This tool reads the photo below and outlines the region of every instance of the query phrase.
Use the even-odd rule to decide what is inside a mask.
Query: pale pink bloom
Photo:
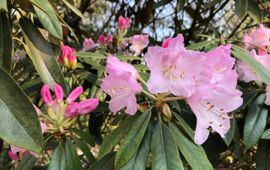
[[[57,84],[55,84],[54,87],[54,92],[56,97],[56,101],[59,102],[61,102],[63,100],[64,94],[63,90],[61,86]]]
[[[147,83],[147,86],[150,92],[155,94],[160,93],[165,93],[169,92],[177,96],[189,97],[195,92],[196,86],[196,80],[200,75],[206,65],[206,61],[205,54],[199,52],[187,50],[184,47],[183,41],[183,37],[180,33],[176,38],[172,38],[166,49],[158,46],[149,47],[147,52],[145,56],[145,60],[151,72],[150,77]]]
[[[269,106],[270,106],[270,86],[267,86],[266,91],[266,97],[265,104]]]
[[[168,47],[170,42],[172,39],[170,36],[169,38],[165,39],[162,43],[162,47],[165,48],[167,48]]]
[[[135,52],[135,55],[139,55],[144,48],[147,47],[147,46],[149,43],[148,35],[135,35],[130,38],[131,45],[130,49]]]
[[[129,28],[130,26],[131,21],[128,17],[124,18],[125,17],[121,16],[118,18],[118,28],[122,30],[125,29]]]
[[[252,30],[250,35],[246,34],[244,36],[244,41],[247,49],[255,48],[256,46],[261,48],[264,49],[265,49],[266,46],[270,45],[270,29],[264,27],[263,24],[260,24],[259,28],[256,28]]]
[[[52,97],[49,86],[48,85],[44,85],[41,90],[41,96],[44,102],[48,105],[52,105],[53,102]]]
[[[261,82],[262,80],[259,75],[255,72],[256,71],[249,66],[249,65],[242,61],[237,61],[236,68],[238,73],[239,79],[240,80],[245,82],[256,81]],[[253,49],[254,50],[250,51],[250,56],[254,58],[255,60],[259,62],[263,65],[268,69],[270,69],[270,55],[266,54],[262,55],[257,55],[255,50]]]
[[[75,88],[69,95],[66,100],[68,102],[66,103],[71,103],[75,101],[80,95],[83,91],[83,90],[82,86],[78,86],[80,87]]]
[[[83,42],[83,46],[82,51],[87,51],[92,49],[95,48],[96,45],[95,45],[94,41],[90,38],[85,38]]]
[[[108,73],[103,80],[101,86],[102,90],[104,91],[111,96],[111,100],[109,104],[109,107],[111,111],[115,113],[119,111],[124,108],[126,108],[126,112],[131,115],[134,115],[137,111],[137,104],[135,95],[139,93],[141,91],[141,87],[139,83],[137,82],[136,78],[138,74],[135,68],[131,65],[127,63],[123,62],[122,62],[117,58],[113,56],[109,56],[107,59],[106,72]]]

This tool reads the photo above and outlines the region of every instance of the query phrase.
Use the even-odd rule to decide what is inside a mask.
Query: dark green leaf
[[[91,152],[90,148],[88,144],[80,140],[75,138],[75,140],[74,138],[77,147],[80,148],[80,149],[84,154],[87,158],[87,161],[88,159],[90,165],[95,162],[96,159],[95,158]]]
[[[106,56],[102,54],[95,52],[76,52],[76,54],[75,55],[80,58],[84,58],[99,59],[106,59]]]
[[[192,168],[194,170],[213,170],[213,168],[207,157],[207,156],[203,148],[202,147],[197,145],[192,142],[179,131],[176,126],[170,123],[169,126],[169,128],[171,132],[174,136],[178,147],[181,152]]]
[[[113,170],[114,165],[115,153],[113,152],[109,154],[108,154],[98,161],[93,164],[89,169],[90,170]]]
[[[270,129],[266,129],[263,133],[261,138],[264,139],[270,139]]]
[[[10,72],[12,64],[12,58],[13,46],[11,33],[11,29],[10,22],[8,16],[6,12],[0,11],[0,66],[1,66],[8,72]]]
[[[262,106],[264,104],[265,98],[265,94],[262,94],[251,104],[249,108],[248,113],[245,119],[244,132],[244,141],[243,141],[246,147],[249,148],[256,144],[260,138],[265,128],[267,121],[268,110]]]
[[[155,170],[184,170],[177,147],[175,139],[173,135],[169,129],[166,125],[159,121],[156,125],[153,132],[151,143],[152,163],[152,169]]]
[[[32,170],[35,165],[35,163],[36,163],[38,159],[30,154],[27,155],[23,157],[23,158],[20,162],[17,169],[20,170]]]
[[[77,154],[76,152],[76,148],[75,147],[70,140],[67,140],[65,146],[66,162],[66,170],[80,170],[82,169],[82,165],[81,164],[80,159]]]
[[[137,151],[140,145],[145,133],[149,123],[151,115],[151,110],[147,110],[138,117],[132,125],[129,131],[121,144],[120,150],[117,152],[115,160],[115,169],[118,169],[127,163],[133,156]]]
[[[50,164],[48,168],[48,170],[66,170],[67,167],[66,160],[67,162],[66,158],[65,149],[61,141],[58,146],[54,151],[53,156],[51,160]]]
[[[235,57],[243,61],[252,67],[256,72],[262,78],[266,84],[270,85],[270,71],[263,66],[262,64],[257,61],[252,57],[249,55],[247,51],[236,45],[233,45],[233,50],[232,52]]]
[[[35,6],[34,5],[34,9],[41,23],[44,27],[46,29],[54,36],[60,39],[62,39],[62,26],[58,19],[55,11],[48,0],[31,0]]]
[[[72,129],[72,131],[76,133],[83,141],[94,147],[95,145],[94,139],[93,138],[88,131],[84,131],[76,129]]]
[[[121,139],[126,135],[130,128],[132,123],[136,120],[137,116],[131,116],[127,118],[126,118],[117,129],[114,130],[104,138],[104,139],[99,150],[99,158],[105,157],[104,156],[112,151],[116,144],[118,144]]]
[[[230,122],[231,125],[229,130],[225,136],[225,138],[223,138],[223,139],[227,145],[228,147],[232,141],[234,136],[235,128],[236,120],[235,119],[231,119]]]
[[[177,121],[177,125],[179,125],[191,139],[195,139],[194,138],[195,133],[194,132],[191,128],[186,122],[186,121],[181,118],[181,116],[180,116],[176,113],[173,112],[174,115]]]
[[[151,139],[152,131],[152,126],[148,126],[148,128],[138,151],[124,166],[119,169],[122,170],[145,170],[148,162],[148,158],[150,150]]]
[[[33,23],[23,16],[20,20],[20,25],[23,31],[25,40],[27,46],[25,46],[26,51],[30,57],[36,69],[44,83],[48,84],[52,89],[55,83],[56,83],[60,84],[63,88],[66,94],[67,94],[67,89],[63,75],[59,66],[56,60],[57,55],[58,56],[53,49],[53,46],[46,41]]]
[[[9,76],[7,72],[0,67],[0,111],[0,137],[7,142],[26,149],[36,152],[41,152],[42,148],[42,137],[39,120],[38,119],[37,114],[31,102],[20,88],[13,79]]]
[[[243,18],[245,15],[248,9],[249,4],[249,0],[236,0],[235,3],[235,11],[237,15],[241,18]]]

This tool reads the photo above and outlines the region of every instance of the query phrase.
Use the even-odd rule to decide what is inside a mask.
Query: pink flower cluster
[[[137,104],[135,95],[139,93],[142,89],[140,84],[138,83],[136,79],[138,76],[138,74],[136,70],[132,65],[128,63],[122,62],[116,57],[111,55],[107,57],[107,61],[106,70],[107,74],[103,80],[102,84],[101,85],[102,90],[109,94],[111,98],[109,105],[110,110],[115,113],[119,111],[124,108],[126,108],[126,112],[131,115],[134,115],[137,111]]]
[[[75,117],[80,115],[84,115],[92,111],[98,106],[99,102],[99,100],[94,98],[92,99],[87,99],[80,102],[75,102],[75,101],[80,95],[83,91],[83,89],[80,85],[79,87],[75,88],[69,95],[66,100],[66,107],[63,116],[67,118],[71,117]],[[58,112],[61,102],[65,102],[63,101],[64,95],[63,90],[61,86],[57,84],[55,84],[54,89],[55,96],[55,100],[52,99],[52,97],[49,86],[48,85],[44,85],[41,90],[41,96],[43,100],[48,106],[52,108],[54,112]]]
[[[124,18],[125,17],[121,16],[118,18],[118,28],[122,30],[127,29],[130,27],[131,21],[128,17]]]
[[[76,68],[77,64],[77,59],[75,55],[75,49],[70,47],[66,45],[62,45],[61,48],[61,54],[58,59],[58,62],[62,64],[63,63],[66,68],[73,70]]]
[[[113,37],[110,33],[107,37],[105,35],[101,34],[100,34],[98,38],[98,43],[101,45],[105,45],[112,42],[113,41]]]
[[[250,56],[270,70],[270,56],[267,52],[267,48],[270,44],[270,29],[266,28],[261,24],[258,28],[253,29],[250,34],[245,34],[244,37],[245,46],[248,51],[249,49]],[[236,66],[239,77],[239,79],[245,82],[248,82],[255,81],[258,83],[263,83],[261,77],[247,64],[242,61],[238,61]],[[265,104],[270,105],[270,87],[268,86],[266,90],[266,99]]]
[[[184,47],[182,35],[179,35],[175,38],[170,38],[164,41],[162,47],[156,46],[147,48],[149,49],[145,56],[146,63],[150,69],[150,77],[147,83],[147,86],[150,92],[155,94],[162,93],[170,93],[176,96],[183,97],[187,102],[195,114],[197,119],[197,122],[195,134],[195,143],[201,144],[208,138],[209,132],[208,128],[210,127],[224,137],[230,127],[230,118],[227,114],[241,106],[243,101],[241,97],[242,93],[236,89],[237,80],[237,76],[236,72],[233,68],[235,61],[230,55],[231,45],[221,46],[207,53],[188,50]]]

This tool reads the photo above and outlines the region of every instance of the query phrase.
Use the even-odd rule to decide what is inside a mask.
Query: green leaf
[[[84,58],[99,59],[106,59],[106,56],[102,54],[94,52],[76,52],[75,55],[80,58]]]
[[[263,133],[261,138],[264,139],[270,139],[270,129],[266,129]]]
[[[77,15],[83,19],[84,19],[84,17],[80,10],[78,9],[73,5],[67,1],[66,0],[62,0],[63,3],[68,7]]]
[[[232,54],[237,58],[243,61],[252,67],[256,72],[262,78],[266,84],[270,85],[270,71],[263,66],[262,64],[257,61],[252,57],[249,55],[247,51],[240,47],[236,45],[233,45],[233,49]]]
[[[80,130],[74,128],[74,129],[71,130],[78,135],[83,141],[94,147],[95,145],[94,139],[93,138],[88,131],[84,131]]]
[[[223,138],[223,139],[227,146],[229,146],[231,143],[233,139],[235,130],[236,122],[236,121],[234,118],[230,120],[230,128],[226,135],[225,134],[225,138]]]
[[[84,154],[87,158],[87,161],[88,159],[90,165],[95,162],[96,159],[95,158],[92,153],[91,154],[90,147],[86,144],[88,143],[83,142],[83,141],[76,138],[74,138],[74,140],[76,144],[77,147],[80,148],[80,149]]]
[[[56,83],[60,84],[63,88],[66,94],[67,94],[67,89],[63,75],[59,66],[56,60],[58,56],[53,49],[53,46],[45,40],[34,24],[26,18],[22,17],[19,22],[24,34],[24,37],[26,42],[26,46],[24,46],[25,49],[27,53],[30,57],[35,67],[43,82],[49,85],[52,90],[54,85]]]
[[[236,15],[237,15],[241,18],[243,18],[245,15],[248,9],[249,4],[249,0],[236,0],[235,3],[235,9]]]
[[[20,170],[32,170],[36,163],[38,159],[30,154],[29,154],[25,156],[24,156],[22,160],[20,161],[17,169]]]
[[[268,110],[262,106],[264,104],[265,98],[265,94],[262,94],[251,104],[249,108],[248,113],[245,119],[244,132],[244,136],[243,141],[246,147],[249,148],[256,144],[260,138],[265,128],[267,121]]]
[[[65,150],[63,145],[61,141],[58,146],[54,151],[53,156],[51,160],[50,164],[48,168],[48,170],[66,170],[67,167],[66,160],[67,162],[66,157]]]
[[[120,150],[117,152],[115,160],[115,168],[116,170],[118,169],[127,163],[133,156],[137,151],[140,145],[145,133],[149,123],[151,115],[151,110],[147,110],[138,117],[132,125],[129,131],[121,144]]]
[[[169,128],[171,132],[174,136],[178,147],[182,154],[185,158],[193,170],[213,170],[213,168],[207,157],[207,156],[203,148],[202,147],[195,144],[188,139],[178,130],[176,126],[171,123],[169,124]]]
[[[178,125],[179,125],[191,139],[194,139],[194,136],[195,134],[192,128],[188,125],[184,119],[181,119],[183,118],[176,113],[174,111],[173,114],[175,117],[177,121],[176,120],[177,124]]]
[[[12,61],[13,46],[12,39],[10,22],[8,16],[6,12],[0,11],[0,66],[1,66],[8,72],[10,72],[11,71]]]
[[[138,151],[124,166],[119,169],[122,170],[145,170],[148,162],[148,158],[150,150],[151,140],[152,130],[152,126],[148,126],[147,130],[142,142]]]
[[[64,38],[62,36],[62,25],[60,21],[58,19],[55,11],[48,0],[31,0],[31,2],[35,5],[34,8],[35,11],[41,23],[44,27],[46,29],[54,36],[60,39]]]
[[[159,121],[156,125],[153,132],[151,143],[152,163],[152,170],[184,170],[177,147],[176,143],[175,138],[169,129],[166,125]]]
[[[196,50],[201,49],[215,43],[216,42],[212,41],[206,40],[208,41],[204,41],[197,43],[193,43],[185,48],[188,48],[186,49],[192,50]]]
[[[42,149],[42,137],[39,120],[38,119],[37,114],[32,104],[25,94],[12,78],[11,78],[7,72],[0,67],[0,111],[0,137],[7,142],[15,145],[35,152],[40,153]]]
[[[80,170],[82,169],[82,165],[81,164],[80,159],[77,154],[76,152],[76,148],[75,147],[70,140],[67,140],[65,145],[66,161],[66,170]]]
[[[248,14],[250,15],[253,20],[254,18],[254,21],[258,24],[260,24],[262,22],[263,16],[263,15],[260,9],[259,4],[258,4],[255,2],[251,0],[249,0],[248,10]]]
[[[90,170],[113,170],[114,165],[115,153],[113,152],[109,154],[108,154],[98,161],[93,164],[89,169]]]
[[[130,61],[137,60],[141,60],[141,58],[136,56],[129,56],[122,55],[118,56],[119,59],[123,61],[125,61],[132,60]]]
[[[103,157],[112,151],[116,144],[118,144],[121,139],[127,134],[130,128],[132,123],[136,120],[137,116],[130,116],[123,121],[118,128],[114,130],[105,137],[103,141],[99,150],[99,159]]]
[[[2,9],[8,12],[7,4],[7,0],[1,0],[0,7],[0,9]]]
[[[263,140],[258,143],[258,148],[256,156],[256,170],[269,170],[270,168],[270,141],[268,140]]]

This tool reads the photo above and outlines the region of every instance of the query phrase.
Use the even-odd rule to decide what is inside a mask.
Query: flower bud
[[[52,97],[49,86],[46,84],[42,87],[41,92],[41,96],[43,100],[47,105],[51,106],[53,102]]]
[[[97,107],[99,104],[99,100],[94,98],[92,99],[88,99],[80,102],[78,106],[79,108],[79,114],[84,115],[92,111],[97,108]]]
[[[71,103],[75,101],[80,95],[83,91],[83,90],[82,86],[78,86],[80,87],[75,88],[69,95],[66,101],[68,102],[66,103]]]
[[[57,102],[61,102],[63,99],[64,95],[63,90],[61,86],[57,84],[54,85],[54,90]]]

